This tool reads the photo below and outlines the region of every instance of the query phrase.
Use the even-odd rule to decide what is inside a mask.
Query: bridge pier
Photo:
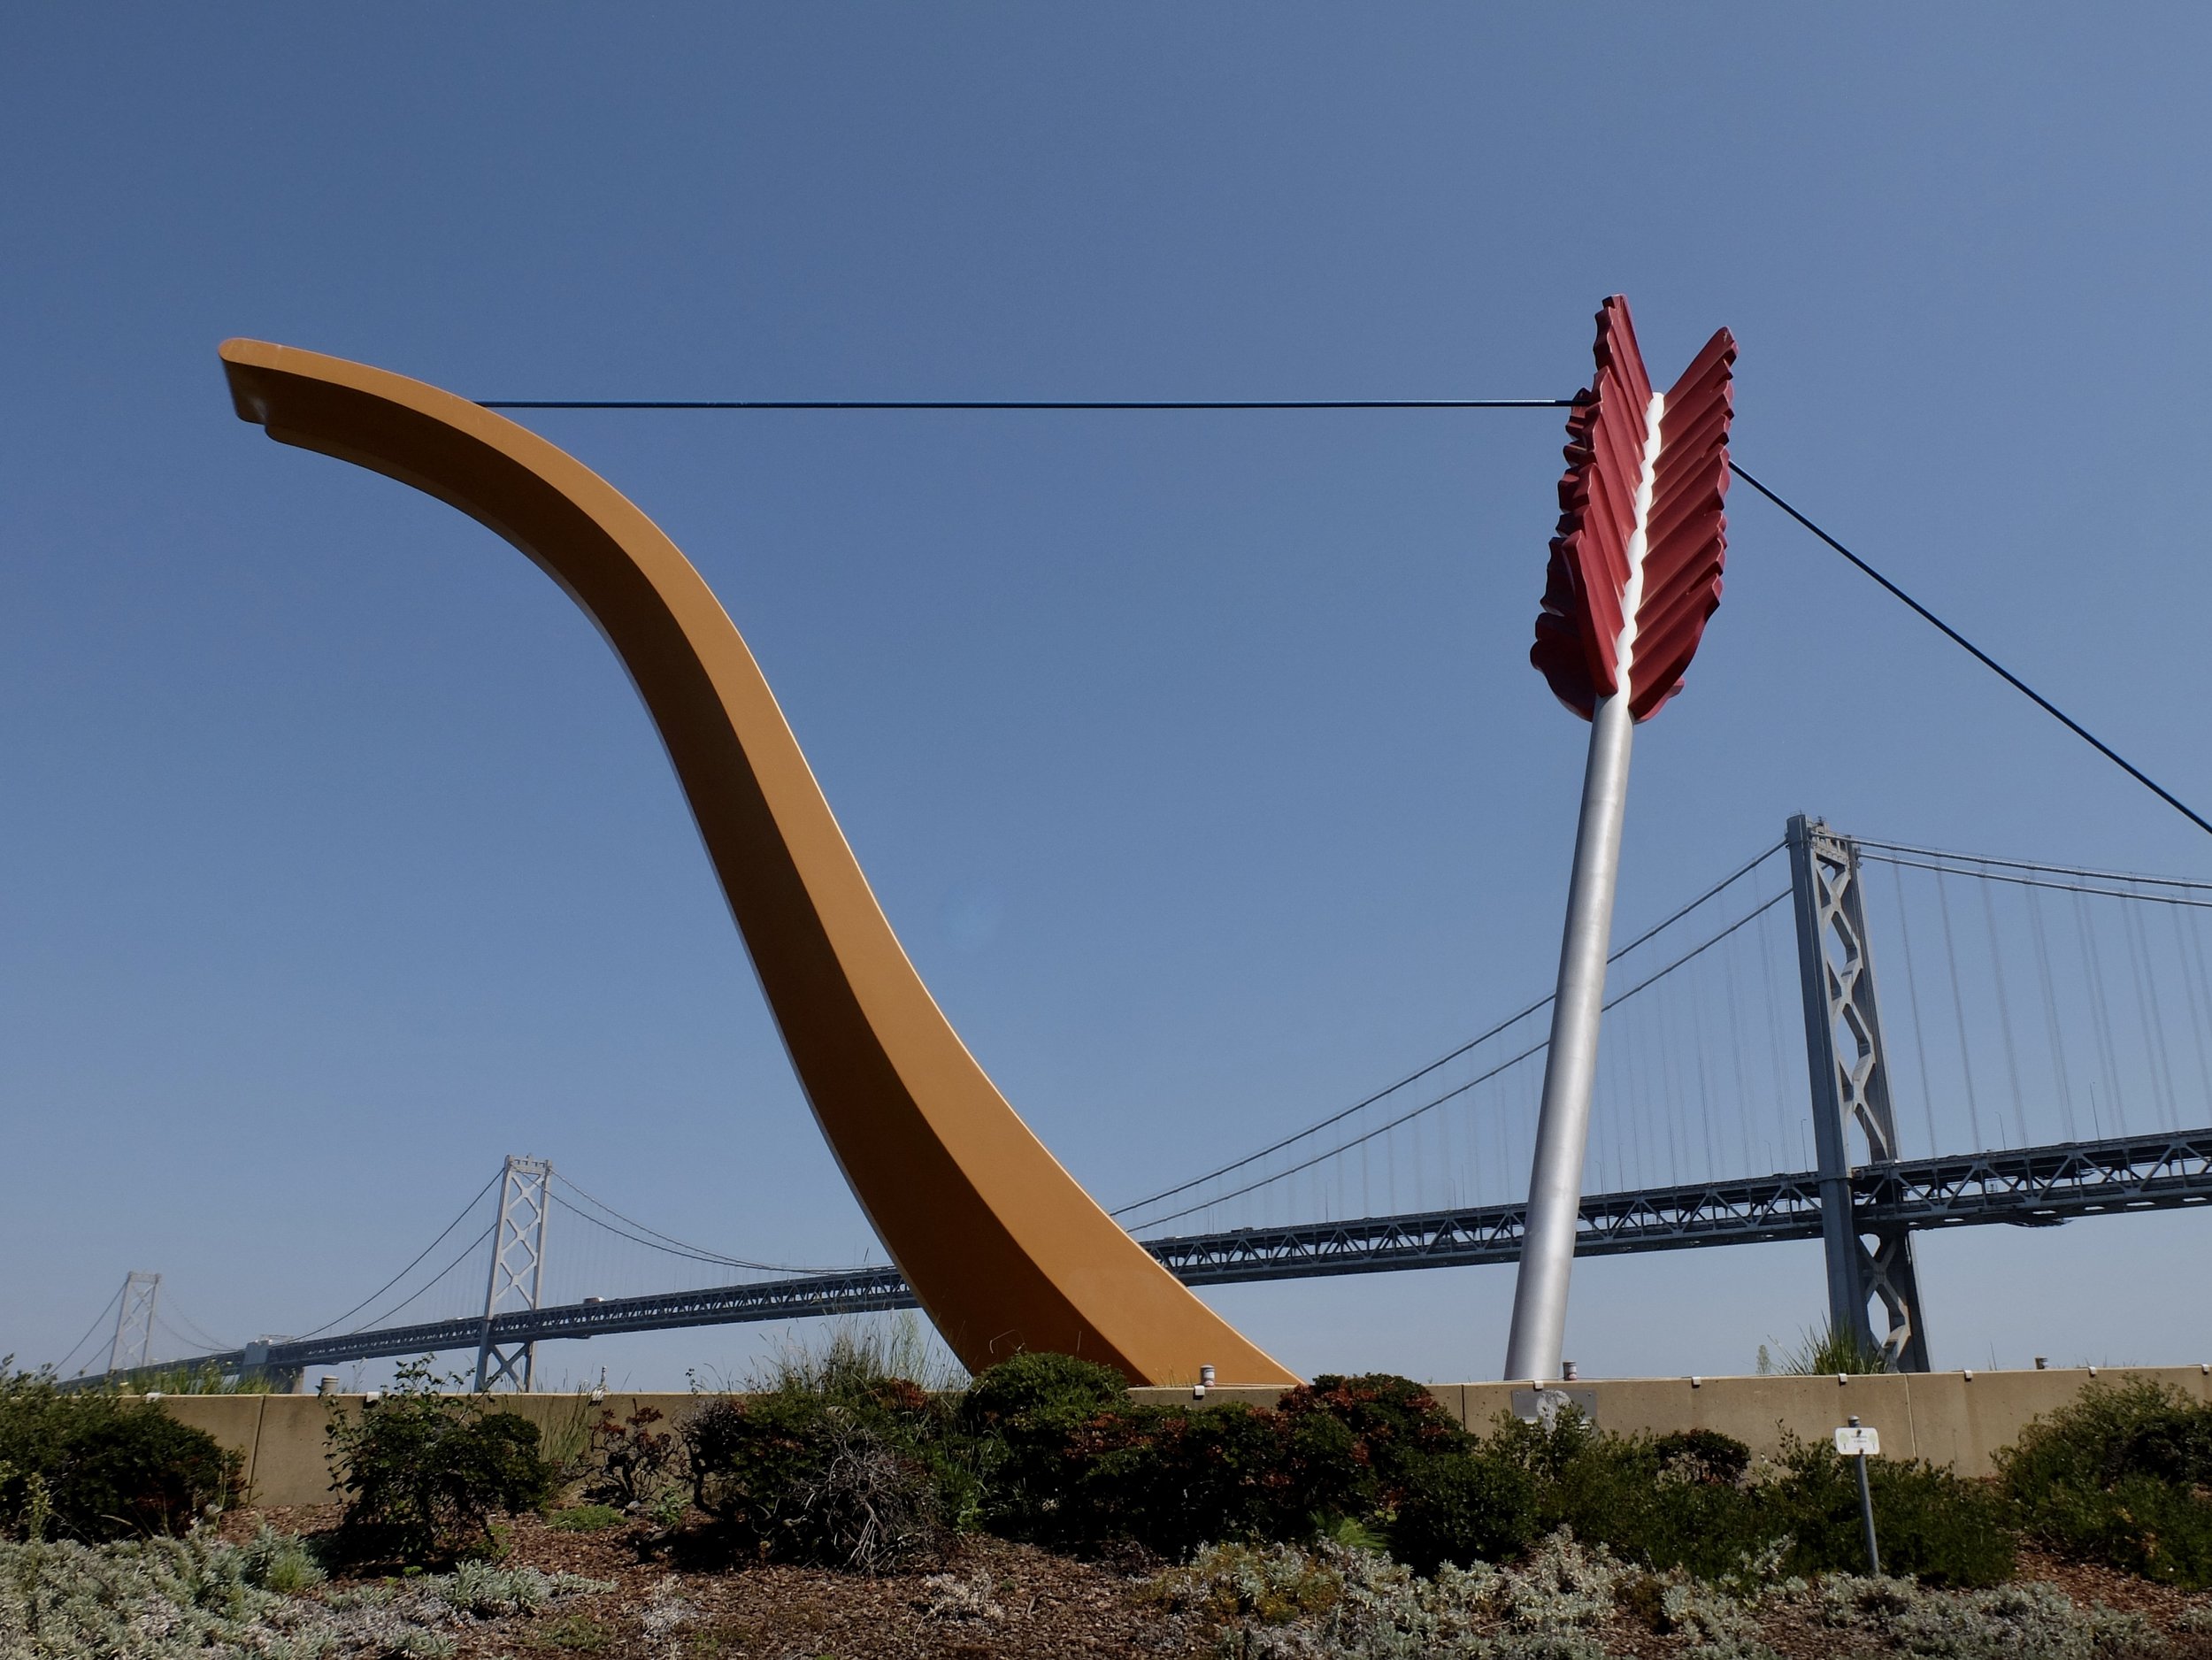
[[[1910,1231],[1901,1224],[1863,1225],[1855,1207],[1853,1130],[1864,1143],[1864,1163],[1893,1164],[1900,1157],[1863,907],[1857,848],[1849,839],[1801,814],[1789,819],[1786,836],[1792,872],[1832,1333],[1851,1334],[1863,1349],[1879,1349],[1892,1371],[1925,1372],[1931,1364]],[[1886,1331],[1877,1335],[1869,1311],[1878,1300],[1886,1312]]]

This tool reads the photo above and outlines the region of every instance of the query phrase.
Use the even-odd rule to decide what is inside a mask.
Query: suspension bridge
[[[1582,1256],[1821,1239],[1830,1320],[1904,1371],[1930,1367],[1930,1325],[1912,1249],[1919,1231],[1968,1226],[2055,1226],[2076,1218],[2212,1204],[2212,882],[2099,871],[1852,837],[1801,816],[1778,841],[1616,951],[1576,1249]],[[674,1238],[595,1197],[542,1160],[511,1157],[447,1227],[380,1290],[313,1333],[226,1346],[161,1303],[158,1276],[134,1272],[77,1348],[106,1337],[105,1365],[80,1379],[129,1380],[179,1366],[295,1380],[310,1368],[385,1356],[472,1352],[478,1387],[531,1387],[538,1343],[641,1330],[868,1312],[915,1306],[895,1267],[810,1268],[726,1254]],[[1371,1094],[1234,1159],[1120,1206],[1114,1213],[1169,1270],[1191,1286],[1517,1261],[1546,1047],[1547,996]],[[585,1287],[657,1277],[661,1286],[623,1295],[581,1295]],[[455,1249],[488,1199],[494,1209],[482,1231]]]

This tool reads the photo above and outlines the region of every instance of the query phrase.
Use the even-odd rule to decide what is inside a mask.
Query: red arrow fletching
[[[1562,510],[1531,658],[1563,703],[1589,719],[1598,699],[1617,694],[1625,672],[1633,718],[1646,719],[1676,693],[1720,596],[1725,547],[1724,496],[1729,480],[1726,445],[1732,407],[1733,337],[1724,328],[1714,335],[1655,410],[1624,297],[1606,299],[1597,317],[1596,373],[1568,421],[1567,471],[1558,486]]]

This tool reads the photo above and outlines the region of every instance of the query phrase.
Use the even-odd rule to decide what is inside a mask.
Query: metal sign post
[[[1868,1458],[1880,1456],[1878,1431],[1872,1427],[1862,1427],[1858,1416],[1853,1415],[1846,1426],[1833,1432],[1838,1454],[1854,1458],[1870,1573],[1878,1576],[1882,1573],[1868,1471]]]
[[[1570,469],[1559,485],[1562,510],[1531,658],[1562,703],[1593,723],[1505,1374],[1534,1384],[1559,1379],[1634,727],[1674,696],[1720,596],[1734,341],[1719,330],[1669,392],[1655,393],[1641,360],[1624,299],[1608,298],[1597,316],[1596,372],[1568,424]]]

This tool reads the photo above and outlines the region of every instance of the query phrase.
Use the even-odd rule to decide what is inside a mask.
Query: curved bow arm
[[[1294,1377],[1194,1297],[1111,1219],[1028,1129],[962,1043],[896,940],[749,649],[705,582],[673,543],[626,497],[565,452],[503,417],[429,385],[340,358],[242,339],[220,349],[236,410],[278,441],[349,461],[424,490],[485,524],[537,563],[593,619],[629,672],[664,742],[820,1129],[878,1234],[943,1337],[972,1372],[1022,1349],[1071,1353],[1114,1365],[1137,1383],[1192,1382],[1210,1364],[1223,1383],[1294,1383]]]

